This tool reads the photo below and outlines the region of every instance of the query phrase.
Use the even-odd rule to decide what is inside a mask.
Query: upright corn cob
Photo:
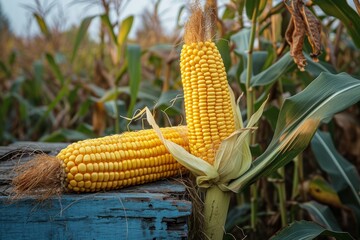
[[[220,54],[216,46],[211,40],[203,41],[200,35],[200,42],[198,38],[186,38],[187,31],[185,34],[185,43],[182,49],[180,59],[180,64],[181,74],[184,92],[186,119],[188,128],[190,152],[194,155],[212,164],[217,150],[221,142],[232,133],[235,131],[234,115],[230,99],[230,95],[224,65]]]
[[[225,179],[231,180],[231,176],[236,177],[237,175],[232,170],[240,170],[241,162],[235,162],[232,160],[241,159],[234,156],[230,161],[224,153],[217,155],[220,146],[225,147],[231,145],[234,147],[236,141],[224,141],[236,131],[235,112],[233,106],[224,66],[221,56],[215,44],[210,40],[212,36],[208,36],[211,32],[209,27],[214,26],[215,22],[211,22],[212,17],[209,20],[209,12],[203,12],[199,6],[195,5],[189,20],[185,28],[184,43],[180,57],[180,67],[184,93],[186,119],[188,128],[189,142],[190,153],[194,155],[198,158],[193,158],[194,163],[200,160],[199,158],[213,165],[214,168],[208,168],[206,164],[190,164],[194,173],[203,174],[197,178],[197,183],[207,187],[206,194],[204,201],[204,231],[206,238],[213,239],[222,239],[224,226],[226,218],[231,195],[226,188],[220,188],[219,185]],[[229,162],[234,169],[226,169],[226,171],[219,171],[221,164],[225,161]],[[204,171],[197,165],[200,165],[209,171]],[[216,158],[218,165],[214,164]],[[215,167],[216,173],[212,171]],[[204,184],[205,179],[209,181]]]
[[[76,192],[91,192],[105,190],[116,189],[131,185],[141,184],[147,182],[155,181],[165,177],[174,176],[180,173],[182,166],[174,159],[161,142],[153,129],[134,132],[126,132],[120,135],[114,135],[100,138],[81,141],[71,144],[60,152],[56,157],[56,161],[52,161],[50,156],[37,160],[39,164],[32,164],[13,181],[17,192],[27,192],[31,195],[31,190],[37,190],[37,188],[48,187],[52,185],[59,186],[63,189]],[[187,126],[179,126],[160,129],[166,138],[178,144],[188,150]],[[55,176],[46,176],[45,170],[52,171],[49,169],[56,169],[50,174]],[[51,166],[41,165],[44,161]]]

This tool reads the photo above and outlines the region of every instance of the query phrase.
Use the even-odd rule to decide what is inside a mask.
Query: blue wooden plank
[[[116,239],[181,239],[187,237],[187,219],[191,212],[191,202],[179,199],[179,196],[185,192],[184,186],[175,182],[164,181],[114,192],[90,194],[71,194],[63,195],[59,198],[52,198],[41,204],[30,198],[21,200],[9,206],[7,197],[0,197],[0,239]]]

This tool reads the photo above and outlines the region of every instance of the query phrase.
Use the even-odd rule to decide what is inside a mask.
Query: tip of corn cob
[[[33,159],[17,167],[15,170],[17,176],[13,179],[12,183],[13,187],[14,199],[18,199],[25,196],[35,196],[39,199],[42,200],[46,199],[51,196],[59,194],[62,192],[63,187],[62,185],[63,181],[61,179],[65,176],[61,167],[62,163],[58,158],[44,154],[40,154]]]

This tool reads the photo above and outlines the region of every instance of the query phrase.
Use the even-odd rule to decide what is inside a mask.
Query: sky
[[[73,25],[79,25],[82,19],[86,17],[102,13],[102,8],[99,6],[86,7],[90,4],[79,3],[73,4],[75,2],[81,2],[78,0],[39,0],[39,2],[45,6],[53,2],[56,4],[47,17],[47,22],[53,23],[61,14],[64,16],[61,21],[63,30],[67,29]],[[39,33],[39,29],[29,10],[24,7],[24,4],[35,6],[35,0],[0,0],[3,11],[9,20],[12,31],[17,35],[26,37],[27,36],[32,36]],[[124,0],[129,2],[128,3],[122,12],[120,19],[123,19],[130,15],[135,15],[134,24],[130,36],[135,36],[136,30],[140,27],[141,23],[140,16],[146,8],[152,11],[155,0]],[[176,0],[163,0],[160,4],[161,19],[164,24],[165,30],[170,31],[175,27],[177,14],[181,6],[188,1]],[[97,37],[99,21],[95,20],[90,26],[89,30],[91,36],[95,38]],[[94,2],[94,0],[88,0],[85,2]],[[112,19],[115,19],[115,15],[113,12]]]
[[[88,16],[92,16],[103,12],[99,6],[87,7],[88,3],[96,1],[98,2],[101,0],[37,0],[42,4],[46,6],[53,2],[57,3],[47,18],[47,22],[53,23],[55,18],[59,19],[59,12],[62,12],[63,16],[61,23],[64,31],[73,25],[79,25],[82,19]],[[38,27],[30,11],[25,8],[23,4],[35,6],[35,0],[0,0],[0,3],[3,11],[8,18],[9,19],[12,31],[17,35],[25,37],[35,35],[40,32]],[[120,20],[125,18],[131,15],[135,15],[134,25],[130,33],[130,37],[134,37],[138,28],[141,26],[141,20],[140,16],[144,11],[146,9],[152,10],[156,0],[122,0],[128,2],[121,14]],[[191,2],[191,0],[162,0],[160,4],[160,8],[159,10],[162,23],[165,30],[170,31],[175,28],[177,14],[180,8],[185,4]],[[89,27],[90,36],[97,40],[99,27],[99,20],[95,19]],[[218,0],[218,4],[221,12],[221,6],[230,1],[228,0]],[[347,0],[352,7],[354,5],[352,0]],[[115,14],[113,14],[111,19],[115,19]],[[273,0],[277,2],[282,0]],[[184,17],[182,21],[187,20]],[[199,1],[203,2],[206,0],[201,0]],[[81,4],[78,2],[86,2]]]

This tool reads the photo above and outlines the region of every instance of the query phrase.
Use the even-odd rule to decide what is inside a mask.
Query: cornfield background
[[[137,129],[148,128],[143,121],[131,121],[127,120],[146,106],[155,113],[157,123],[162,126],[185,124],[179,62],[179,56],[182,44],[183,19],[188,17],[191,4],[185,0],[179,11],[172,14],[178,25],[170,32],[165,30],[159,7],[163,2],[158,0],[140,16],[126,16],[126,0],[86,0],[82,3],[99,6],[104,13],[83,18],[80,24],[69,29],[62,29],[61,20],[51,21],[48,13],[56,10],[57,3],[34,0],[23,6],[31,13],[41,33],[31,37],[20,37],[14,34],[6,12],[0,9],[0,146],[17,141],[69,142]],[[360,80],[360,5],[358,1],[312,0],[305,3],[322,23],[322,52],[319,63],[313,63],[308,56],[306,71],[299,71],[288,53],[289,49],[284,36],[291,16],[281,1],[261,1],[230,0],[218,2],[215,10],[218,16],[215,41],[222,55],[230,84],[237,98],[246,90],[245,82],[247,65],[245,53],[249,47],[249,42],[252,26],[256,25],[255,40],[253,55],[253,86],[255,93],[254,105],[257,109],[269,94],[269,100],[256,134],[256,140],[251,149],[254,157],[259,156],[270,142],[277,122],[280,107],[285,99],[301,91],[323,72],[334,73],[344,72]],[[267,239],[289,224],[301,220],[312,220],[330,231],[347,232],[359,240],[360,230],[359,172],[360,168],[360,103],[358,102],[320,126],[321,132],[317,133],[309,146],[280,172],[263,178],[255,183],[257,187],[257,197],[254,201],[249,189],[233,196],[225,228],[225,239]],[[95,19],[100,21],[98,38],[94,40],[89,36],[88,29]],[[134,38],[129,38],[129,33],[133,26],[134,18],[140,18],[142,23]],[[341,183],[357,189],[355,196],[340,188]],[[241,98],[240,106],[246,116],[246,98]],[[252,19],[255,2],[259,2],[258,15]],[[311,53],[311,45],[306,41],[304,45],[304,53]],[[199,239],[200,235],[192,231],[190,238]],[[75,2],[69,7],[82,9]],[[340,164],[328,164],[331,158]],[[119,21],[119,13],[126,17]],[[252,208],[256,200],[256,213]]]

